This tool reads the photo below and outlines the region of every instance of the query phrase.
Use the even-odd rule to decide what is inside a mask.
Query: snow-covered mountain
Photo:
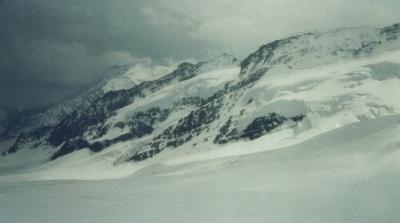
[[[130,66],[120,66],[112,68],[110,77],[86,93],[36,116],[34,120],[42,120],[26,127],[29,131],[21,134],[17,139],[0,142],[0,219],[5,222],[94,222],[92,214],[87,212],[88,208],[96,214],[95,222],[263,222],[331,222],[384,223],[400,222],[398,185],[400,181],[400,90],[400,23],[382,28],[351,28],[301,34],[266,44],[240,62],[231,55],[224,54],[200,63],[182,63],[173,70],[163,69],[145,70],[150,75],[143,75],[144,69]]]
[[[16,169],[28,167],[39,170],[49,166],[57,167],[57,163],[81,163],[76,168],[98,164],[115,168],[129,164],[135,166],[148,165],[177,157],[186,157],[192,154],[201,154],[211,151],[218,156],[244,154],[270,150],[298,143],[341,127],[372,119],[399,114],[400,105],[398,101],[400,82],[400,23],[382,28],[363,28],[341,29],[301,34],[266,44],[240,62],[232,56],[225,54],[197,64],[182,63],[175,70],[163,75],[153,71],[147,76],[138,74],[138,69],[127,66],[114,67],[109,73],[111,77],[83,95],[36,116],[33,130],[21,134],[13,145],[2,153],[1,166]]]
[[[153,65],[153,62],[148,60],[143,60],[131,65],[111,66],[106,72],[103,79],[94,86],[69,99],[59,104],[46,109],[32,109],[28,110],[22,109],[0,112],[0,139],[4,139],[9,140],[16,137],[23,132],[29,132],[40,128],[57,125],[62,120],[77,110],[86,110],[95,100],[104,96],[107,92],[130,88],[142,82],[153,79],[160,75],[166,74],[172,71],[172,66],[160,65]]]
[[[107,83],[112,81],[127,72],[130,66],[112,66],[107,72],[104,79],[95,86],[68,100],[52,107],[45,109],[32,109],[26,110],[23,108],[19,108],[9,111],[4,111],[2,122],[0,120],[0,127],[3,131],[0,131],[0,139],[9,139],[17,137],[20,134],[24,132],[28,132],[42,127],[53,126],[59,123],[63,119],[74,111],[87,108],[95,99],[104,95],[107,91],[102,89]],[[134,84],[130,85],[134,87]]]

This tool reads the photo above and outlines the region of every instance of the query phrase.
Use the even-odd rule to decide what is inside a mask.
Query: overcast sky
[[[232,53],[241,59],[263,44],[275,39],[299,32],[318,29],[327,29],[346,26],[381,26],[400,22],[400,0],[216,0],[49,0],[0,0],[0,108],[13,106],[36,107],[58,102],[67,96],[72,95],[91,85],[104,76],[107,67],[116,64],[135,64],[145,60],[147,64],[169,64],[173,61],[188,59],[200,60],[222,52]]]

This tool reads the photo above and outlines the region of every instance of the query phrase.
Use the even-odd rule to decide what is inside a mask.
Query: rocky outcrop
[[[218,135],[214,138],[214,143],[221,144],[225,144],[229,142],[244,139],[254,140],[270,132],[279,127],[285,123],[291,121],[295,123],[302,121],[305,117],[305,115],[300,115],[292,117],[285,117],[276,113],[271,113],[264,116],[258,117],[253,120],[244,130],[240,132],[235,127],[231,127],[233,123],[232,118],[229,118],[227,122],[220,128]]]

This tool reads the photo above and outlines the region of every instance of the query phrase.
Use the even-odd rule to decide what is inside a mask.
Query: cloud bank
[[[295,33],[318,29],[327,29],[346,26],[378,26],[400,22],[400,2],[396,0],[383,0],[379,1],[369,0],[253,0],[244,1],[234,0],[171,0],[167,1],[161,0],[146,1],[140,0],[2,0],[0,6],[0,107],[10,107],[22,105],[26,107],[37,107],[59,102],[68,96],[75,94],[86,87],[92,85],[104,77],[107,67],[118,64],[135,64],[147,57],[156,63],[174,60],[182,60],[186,58],[202,59],[223,52],[233,53],[241,58],[253,51],[261,44]]]

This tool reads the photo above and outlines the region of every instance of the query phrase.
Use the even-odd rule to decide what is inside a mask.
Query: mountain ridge
[[[198,147],[211,148],[244,141],[263,140],[269,135],[278,135],[284,132],[294,137],[299,134],[318,134],[316,132],[335,128],[335,120],[339,126],[372,118],[398,113],[400,107],[393,100],[385,99],[385,103],[378,101],[383,97],[377,89],[390,84],[387,82],[400,77],[400,72],[397,73],[396,53],[399,49],[400,23],[376,29],[361,28],[336,30],[301,34],[272,42],[264,45],[240,62],[231,55],[226,54],[197,64],[182,63],[173,71],[163,76],[138,83],[130,88],[109,91],[97,97],[85,107],[73,111],[53,126],[45,126],[30,132],[21,134],[10,149],[2,154],[3,157],[11,156],[21,150],[32,149],[48,151],[42,161],[55,160],[86,148],[94,154],[107,154],[113,152],[112,165],[120,165],[126,162],[138,162],[147,160],[167,150],[187,150]],[[377,60],[373,63],[367,61],[363,66],[350,65],[339,67],[346,61],[360,61],[366,59]],[[376,59],[377,55],[388,53],[393,52],[394,61],[387,59]],[[288,74],[304,72],[312,73],[304,75],[303,80]],[[374,64],[390,67],[390,72]],[[126,72],[120,72],[119,77],[127,72],[125,67],[120,68]],[[309,94],[321,94],[320,98]],[[372,72],[378,72],[378,79]],[[373,86],[370,91],[366,86]]]

